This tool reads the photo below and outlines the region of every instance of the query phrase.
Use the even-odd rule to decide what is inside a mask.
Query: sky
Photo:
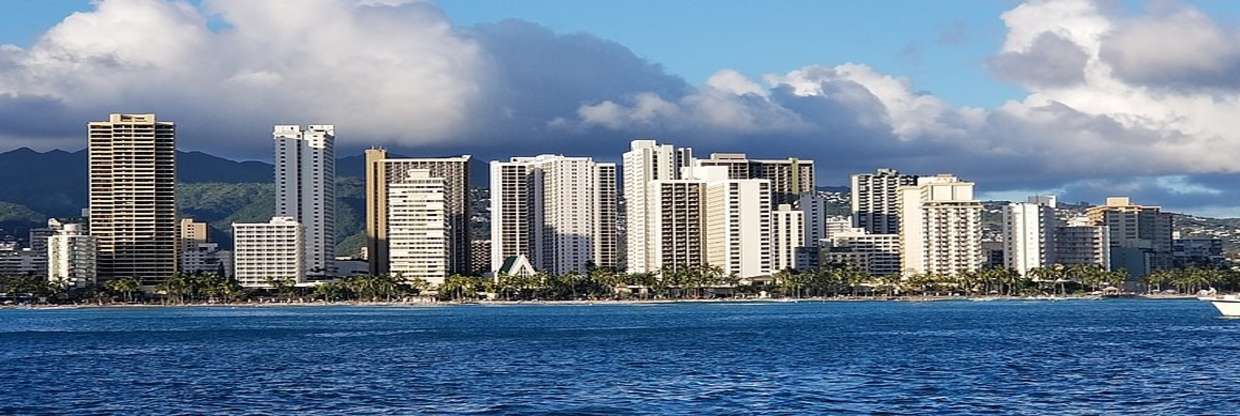
[[[826,2],[822,1],[515,1],[301,0],[297,1],[15,0],[0,17],[0,151],[20,148],[80,150],[84,123],[112,112],[154,112],[178,123],[179,147],[241,159],[269,159],[272,123],[336,124],[341,156],[375,144],[409,155],[473,154],[482,160],[553,152],[615,160],[637,136],[695,148],[696,153],[745,152],[758,156],[814,158],[822,185],[845,184],[848,174],[887,166],[923,175],[949,171],[976,182],[985,197],[1018,200],[1031,193],[1056,193],[1065,201],[1092,201],[1118,194],[1180,212],[1240,217],[1240,106],[1240,3],[1228,1],[1052,0]]]

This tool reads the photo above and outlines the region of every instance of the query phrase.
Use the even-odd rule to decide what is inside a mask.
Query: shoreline
[[[244,302],[239,303],[131,304],[121,303],[62,305],[1,305],[0,309],[38,309],[43,310],[76,309],[172,308],[255,308],[318,307],[378,307],[401,308],[423,308],[465,306],[501,307],[520,306],[576,306],[639,305],[704,304],[771,304],[849,302],[993,302],[1033,301],[1044,302],[1122,299],[1135,300],[1196,300],[1197,296],[1181,295],[1135,295],[1113,296],[1075,295],[1048,297],[996,296],[916,296],[870,297],[806,298],[795,299],[784,298],[736,299],[732,298],[718,299],[658,299],[636,300],[572,300],[526,301],[483,300],[472,302],[406,301],[378,302],[285,302],[258,303]]]

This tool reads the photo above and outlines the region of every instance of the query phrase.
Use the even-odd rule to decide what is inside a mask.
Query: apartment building
[[[951,274],[967,271],[976,271],[986,262],[981,247],[981,224],[982,204],[973,197],[974,184],[944,173],[938,176],[918,178],[917,186],[903,186],[899,190],[897,203],[899,207],[899,231],[902,254],[901,261],[906,275],[922,273]]]
[[[470,169],[471,155],[437,158],[389,158],[387,151],[378,147],[365,150],[366,166],[366,217],[367,253],[371,274],[385,274],[390,272],[388,229],[388,187],[409,177],[409,170],[424,169],[430,171],[430,176],[444,179],[444,190],[448,227],[448,273],[469,273],[471,269],[471,249],[470,221],[472,210],[469,201]]]
[[[449,237],[446,190],[446,182],[444,178],[432,176],[429,169],[411,169],[403,180],[389,184],[387,205],[388,249],[390,274],[409,280],[422,279],[436,286],[443,283],[449,272]]]
[[[862,228],[872,234],[898,234],[900,230],[900,211],[898,205],[900,187],[917,185],[918,177],[914,175],[905,175],[894,169],[879,169],[873,173],[850,175],[852,221],[854,227]]]
[[[154,285],[178,272],[178,234],[176,188],[176,135],[174,122],[158,121],[154,114],[111,114],[107,121],[89,122],[88,127],[88,178],[90,233],[97,241],[97,271],[100,282],[123,277],[136,278],[146,285]]]
[[[290,279],[297,284],[306,283],[305,263],[303,258],[305,238],[303,226],[291,217],[273,217],[268,223],[233,223],[234,251],[234,276],[243,287],[258,288],[271,288],[271,279]]]
[[[528,258],[535,269],[552,274],[579,273],[587,271],[589,266],[612,268],[617,267],[617,236],[616,166],[609,163],[598,163],[587,157],[568,157],[560,155],[541,155],[534,157],[515,157],[507,161],[491,161],[491,272],[498,271],[510,257],[523,255]]]
[[[292,218],[303,225],[304,251],[302,258],[306,263],[305,270],[308,276],[321,277],[335,276],[335,178],[334,125],[276,125],[273,130],[276,203],[275,215]]]

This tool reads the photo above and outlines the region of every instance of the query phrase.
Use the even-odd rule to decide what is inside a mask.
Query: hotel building
[[[172,122],[158,121],[154,114],[110,114],[108,121],[89,122],[88,126],[89,182],[89,204],[90,232],[97,240],[97,264],[98,280],[105,282],[115,278],[134,277],[146,285],[154,285],[178,272],[175,126]]]
[[[431,177],[444,179],[445,208],[448,226],[448,272],[467,274],[471,271],[471,248],[470,226],[471,208],[468,197],[470,180],[469,169],[471,159],[469,155],[439,158],[389,158],[386,150],[377,148],[365,150],[366,166],[366,216],[367,256],[370,263],[370,273],[375,275],[390,273],[388,216],[389,212],[387,205],[389,186],[407,179],[411,170],[427,170]]]

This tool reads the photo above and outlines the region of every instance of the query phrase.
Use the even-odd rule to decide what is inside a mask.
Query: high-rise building
[[[652,205],[648,194],[655,188],[650,185],[655,181],[680,179],[681,168],[690,166],[692,161],[691,150],[670,145],[661,145],[653,140],[633,140],[630,145],[630,150],[623,154],[623,177],[625,206],[626,268],[629,273],[657,272],[662,261],[648,256],[652,251],[651,246],[657,243],[652,234],[656,231],[649,226],[654,220],[649,209]]]
[[[157,121],[155,114],[111,114],[108,121],[92,122],[88,125],[90,232],[97,240],[97,271],[100,282],[123,277],[133,277],[148,285],[156,284],[178,272],[175,128],[173,122]]]
[[[1162,212],[1160,207],[1133,204],[1128,197],[1107,197],[1104,205],[1087,208],[1086,214],[1095,225],[1108,227],[1111,248],[1110,259],[1112,270],[1125,270],[1131,279],[1140,278],[1152,271],[1171,268],[1173,247],[1172,236],[1173,220],[1171,214]]]
[[[47,243],[48,275],[49,281],[64,287],[84,287],[95,283],[96,275],[96,242],[95,237],[85,234],[80,224],[65,224],[60,231],[48,238]]]
[[[234,276],[243,287],[263,288],[272,287],[271,279],[289,279],[298,284],[306,282],[305,264],[303,259],[305,239],[303,235],[303,225],[291,217],[274,217],[267,223],[233,223],[234,249]]]
[[[804,219],[805,213],[799,210],[794,210],[789,204],[781,204],[772,214],[770,239],[772,267],[770,271],[776,272],[784,270],[799,268],[797,260],[798,250],[806,245],[804,238],[806,233],[804,231],[805,223]]]
[[[1059,226],[1055,213],[1055,197],[1031,197],[1028,202],[1007,204],[1003,210],[1003,240],[1004,266],[1025,276],[1031,269],[1050,266],[1055,263],[1055,241],[1056,231]]]
[[[880,276],[893,275],[901,273],[901,252],[900,236],[895,234],[870,234],[861,228],[852,228],[832,235],[821,252],[823,259],[819,261],[825,265],[846,266],[864,272],[872,276]]]
[[[898,234],[900,230],[900,223],[898,203],[899,188],[906,186],[916,186],[919,178],[914,175],[904,175],[894,169],[878,169],[874,174],[853,174],[850,179],[852,216],[853,226],[864,229],[871,234]]]
[[[535,269],[555,275],[587,271],[589,265],[613,269],[617,263],[616,186],[615,164],[597,163],[587,157],[567,157],[559,155],[542,155],[534,157],[515,157],[505,162],[491,161],[491,272],[497,271],[512,256],[526,255]]]
[[[448,275],[448,243],[449,239],[444,178],[432,176],[428,169],[411,169],[404,180],[388,184],[387,217],[388,250],[390,273],[407,280],[422,279],[436,286],[442,284]]]
[[[900,215],[899,233],[902,252],[901,262],[906,274],[929,273],[949,275],[966,271],[977,271],[986,261],[981,250],[981,218],[983,207],[973,196],[974,184],[950,175],[940,175],[932,177],[920,177],[916,186],[904,186],[899,189],[898,203]]]
[[[388,187],[407,178],[410,170],[423,169],[430,171],[430,176],[444,179],[444,188],[448,228],[449,273],[469,273],[471,259],[470,228],[471,206],[469,202],[469,167],[471,159],[469,155],[440,158],[389,158],[385,149],[373,148],[365,151],[366,165],[366,216],[367,254],[372,274],[385,274],[390,272],[388,232],[388,212],[387,203]]]
[[[729,179],[765,179],[769,181],[770,187],[772,210],[781,204],[796,204],[803,194],[815,192],[815,182],[814,161],[795,158],[779,159],[749,159],[745,153],[712,153],[710,159],[698,160],[697,164],[704,166],[721,166],[727,168]]]
[[[719,267],[725,275],[733,275],[743,278],[766,276],[772,274],[772,237],[769,181],[762,179],[728,179],[724,171],[720,168],[717,176],[695,177],[694,179],[705,180],[703,220],[705,236],[706,263]],[[695,168],[699,170],[710,168]]]
[[[335,180],[334,125],[311,125],[304,127],[297,125],[275,125],[272,135],[275,149],[274,170],[276,197],[275,215],[292,218],[303,226],[305,272],[308,276],[321,277],[335,276]]]
[[[1055,263],[1065,265],[1074,265],[1079,264],[1099,266],[1106,270],[1110,271],[1110,250],[1109,227],[1095,225],[1086,217],[1071,219],[1065,224],[1057,228],[1055,232]]]
[[[642,272],[657,273],[681,270],[706,265],[703,216],[706,182],[701,180],[685,179],[670,179],[649,181],[644,199],[646,208],[643,213],[649,220],[643,228],[646,236],[634,246],[630,238],[629,255],[638,252],[640,257],[648,260],[643,263]],[[630,228],[629,233],[640,233],[641,229]],[[631,259],[628,266],[633,270],[634,264]]]

